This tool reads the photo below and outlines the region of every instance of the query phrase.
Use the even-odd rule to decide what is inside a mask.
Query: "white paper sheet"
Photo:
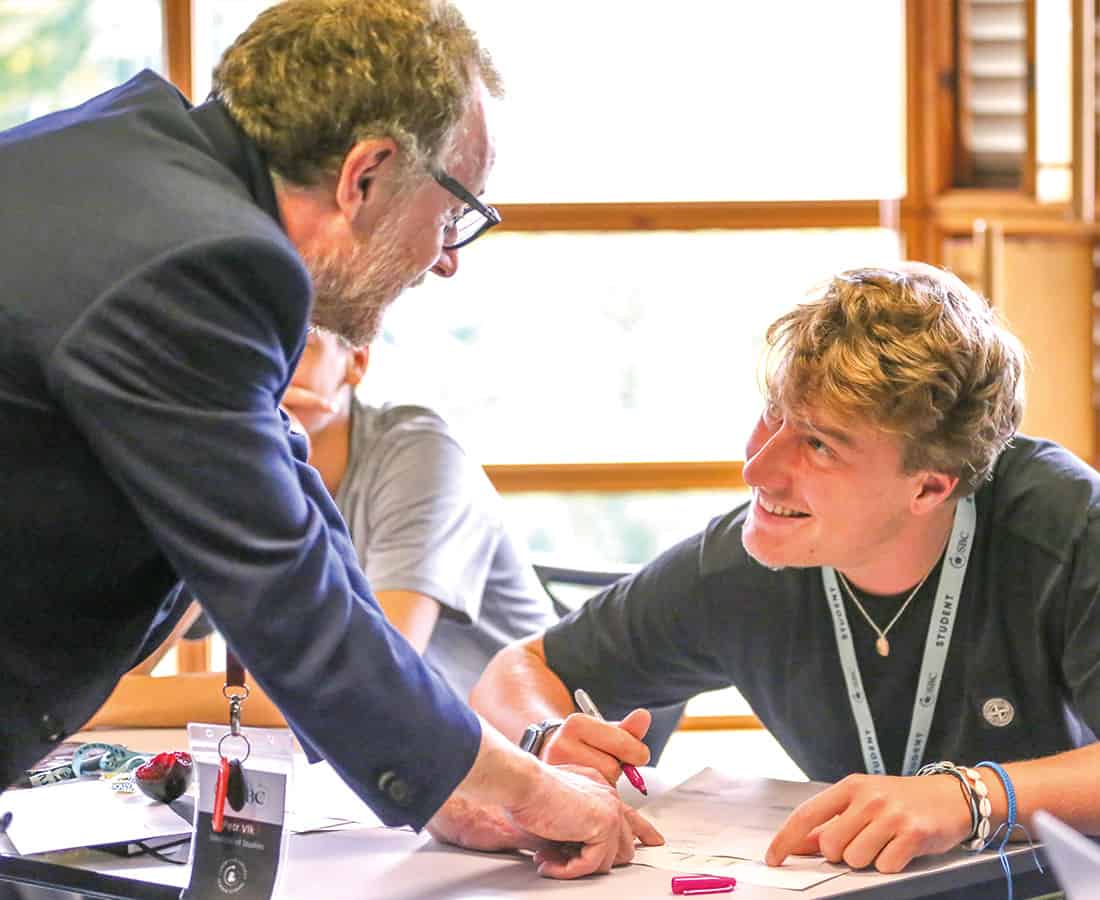
[[[187,834],[192,827],[172,809],[141,794],[124,795],[113,792],[108,781],[95,779],[59,783],[54,785],[12,790],[0,794],[0,812],[10,811],[13,817],[6,833],[18,852],[24,855],[80,847]]]
[[[801,890],[851,871],[845,866],[835,865],[816,857],[791,857],[780,867],[768,867],[763,862],[764,854],[776,832],[797,805],[825,788],[824,784],[756,778],[735,778],[708,768],[643,807],[641,812],[664,834],[667,844],[659,848],[641,848],[636,854],[636,862],[676,871],[730,875],[749,884]]]
[[[782,867],[770,867],[761,862],[743,860],[727,856],[709,856],[687,853],[664,847],[638,847],[635,852],[634,863],[686,874],[707,874],[732,876],[739,882],[760,886],[799,890],[807,889],[830,879],[850,872],[847,866],[831,864],[815,857],[790,857]]]
[[[299,831],[322,827],[324,822],[338,819],[370,826],[383,826],[382,821],[340,778],[328,763],[323,761],[310,765],[304,755],[296,754],[291,793],[288,803],[288,808],[293,830]]]

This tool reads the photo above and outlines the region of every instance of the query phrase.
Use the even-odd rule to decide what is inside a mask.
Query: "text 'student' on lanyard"
[[[975,533],[976,509],[973,495],[958,501],[937,587],[935,604],[929,625],[901,774],[912,775],[919,769],[933,719],[963,584]],[[847,617],[835,570],[831,567],[821,567],[823,584],[833,620],[835,635],[853,716],[859,733],[866,773],[882,775],[886,772],[866,694],[864,690]]]

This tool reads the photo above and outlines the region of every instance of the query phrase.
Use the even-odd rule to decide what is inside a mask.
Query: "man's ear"
[[[344,158],[336,185],[336,202],[346,219],[353,221],[365,212],[372,213],[376,210],[380,212],[384,202],[392,192],[392,187],[387,183],[397,168],[398,144],[391,138],[372,138],[357,142]]]
[[[958,483],[959,479],[957,475],[950,475],[939,472],[926,472],[918,473],[917,488],[912,501],[911,508],[914,513],[920,515],[929,513],[950,499]]]
[[[347,365],[344,382],[352,387],[357,386],[365,374],[369,360],[369,345],[348,352],[347,359]]]

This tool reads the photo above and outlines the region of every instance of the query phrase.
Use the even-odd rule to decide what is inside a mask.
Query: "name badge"
[[[293,769],[293,744],[290,732],[279,729],[242,728],[239,735],[229,735],[225,726],[191,724],[187,727],[199,785],[191,847],[191,881],[180,897],[184,900],[211,900],[231,897],[235,900],[266,900],[274,895],[279,878],[280,862],[286,858],[287,831],[284,826],[290,777]]]

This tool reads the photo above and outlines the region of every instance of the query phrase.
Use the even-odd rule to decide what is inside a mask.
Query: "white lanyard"
[[[937,589],[934,612],[929,625],[902,770],[902,775],[913,775],[920,766],[934,714],[962,587],[974,537],[976,513],[973,495],[958,502]],[[833,621],[839,655],[844,671],[852,712],[857,725],[866,771],[870,774],[886,774],[870,709],[864,690],[842,597],[834,568],[822,567],[822,578]]]

